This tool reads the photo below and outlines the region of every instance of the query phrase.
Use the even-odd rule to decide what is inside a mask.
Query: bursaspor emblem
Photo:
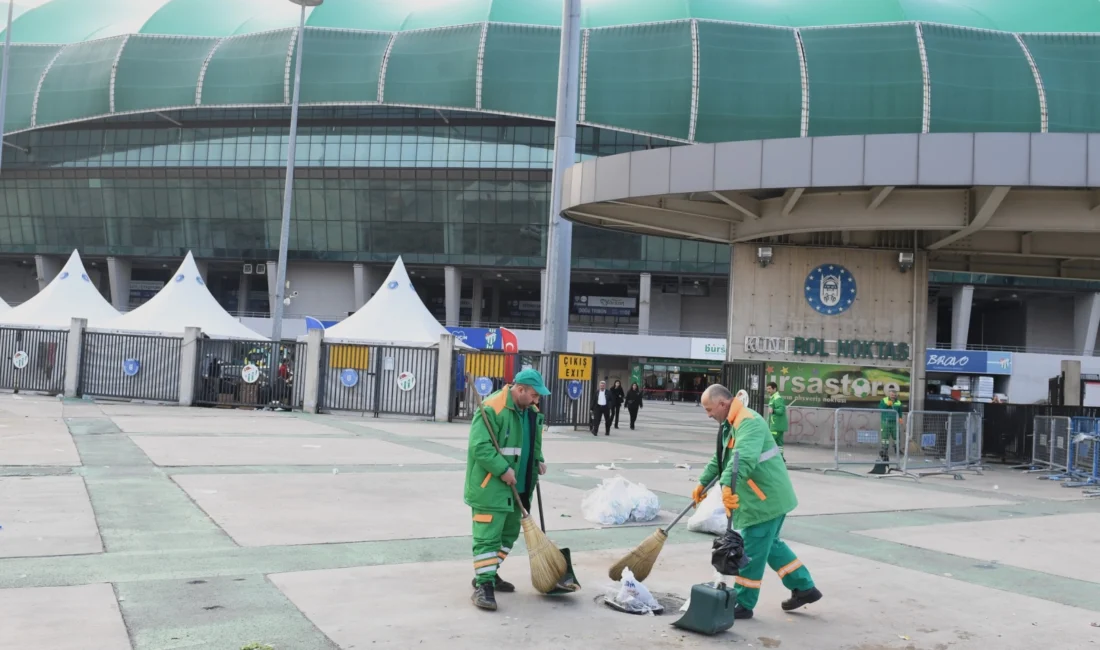
[[[805,296],[807,301],[814,310],[824,315],[836,315],[847,311],[854,303],[857,293],[856,283],[854,277],[848,270],[841,266],[833,264],[824,264],[811,271],[805,280]]]

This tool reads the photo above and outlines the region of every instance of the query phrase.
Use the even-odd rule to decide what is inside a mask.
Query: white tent
[[[242,324],[239,320],[225,311],[211,294],[202,279],[190,251],[174,275],[160,291],[144,305],[103,325],[102,329],[119,331],[167,334],[182,334],[186,327],[197,327],[210,338],[260,340],[265,338]]]
[[[117,318],[119,314],[101,294],[91,281],[83,265],[78,252],[74,250],[68,261],[55,278],[41,291],[31,299],[16,307],[3,312],[0,316],[0,324],[35,327],[68,328],[73,317],[87,318],[89,327],[97,327]]]
[[[360,309],[343,321],[326,329],[324,338],[337,340],[407,347],[433,347],[439,344],[440,336],[449,333],[436,319],[423,303],[413,287],[400,256],[377,293]],[[457,347],[467,347],[463,344],[456,342]]]
[[[8,311],[11,309],[9,305],[1,298],[0,299],[0,313],[3,313]]]

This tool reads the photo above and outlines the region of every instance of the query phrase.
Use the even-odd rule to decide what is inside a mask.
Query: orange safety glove
[[[706,497],[706,485],[698,484],[695,488],[692,494],[692,499],[696,505],[700,504]]]
[[[735,493],[732,490],[729,486],[722,486],[723,503],[726,509],[727,518],[728,517],[732,516],[732,511],[739,508],[739,496]]]

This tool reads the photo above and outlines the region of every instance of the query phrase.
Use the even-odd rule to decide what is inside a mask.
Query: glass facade
[[[181,126],[152,113],[23,133],[8,138],[0,187],[0,252],[62,254],[78,247],[85,255],[178,256],[191,249],[201,259],[272,260],[277,252],[288,136],[288,111],[235,109],[176,112],[167,115]],[[402,254],[408,263],[542,267],[546,241],[553,125],[535,120],[433,110],[368,107],[305,109],[301,118],[290,247],[291,260],[386,261]],[[573,259],[576,268],[718,274],[728,273],[728,246],[614,232],[577,225],[574,229]],[[578,135],[578,160],[671,144],[649,137],[582,126]]]

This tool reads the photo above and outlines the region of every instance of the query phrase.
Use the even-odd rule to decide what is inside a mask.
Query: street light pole
[[[272,315],[273,319],[272,334],[273,345],[269,372],[276,373],[278,366],[278,357],[282,335],[286,281],[287,260],[292,206],[298,120],[305,20],[307,7],[315,7],[322,4],[324,0],[289,0],[301,7],[296,47],[297,52],[292,99],[286,175],[276,278],[275,302]],[[274,381],[274,373],[270,379]]]
[[[14,0],[9,0],[3,53],[2,72],[0,75],[0,167],[2,167],[3,151],[3,138],[6,133],[5,127],[6,113],[6,103],[8,91],[8,82],[10,57],[11,35],[13,16]]]
[[[563,11],[555,133],[554,159],[551,184],[551,204],[546,262],[547,275],[542,309],[543,353],[567,352],[571,263],[572,223],[562,217],[563,174],[575,162],[580,58],[580,18],[581,0],[564,0]]]

